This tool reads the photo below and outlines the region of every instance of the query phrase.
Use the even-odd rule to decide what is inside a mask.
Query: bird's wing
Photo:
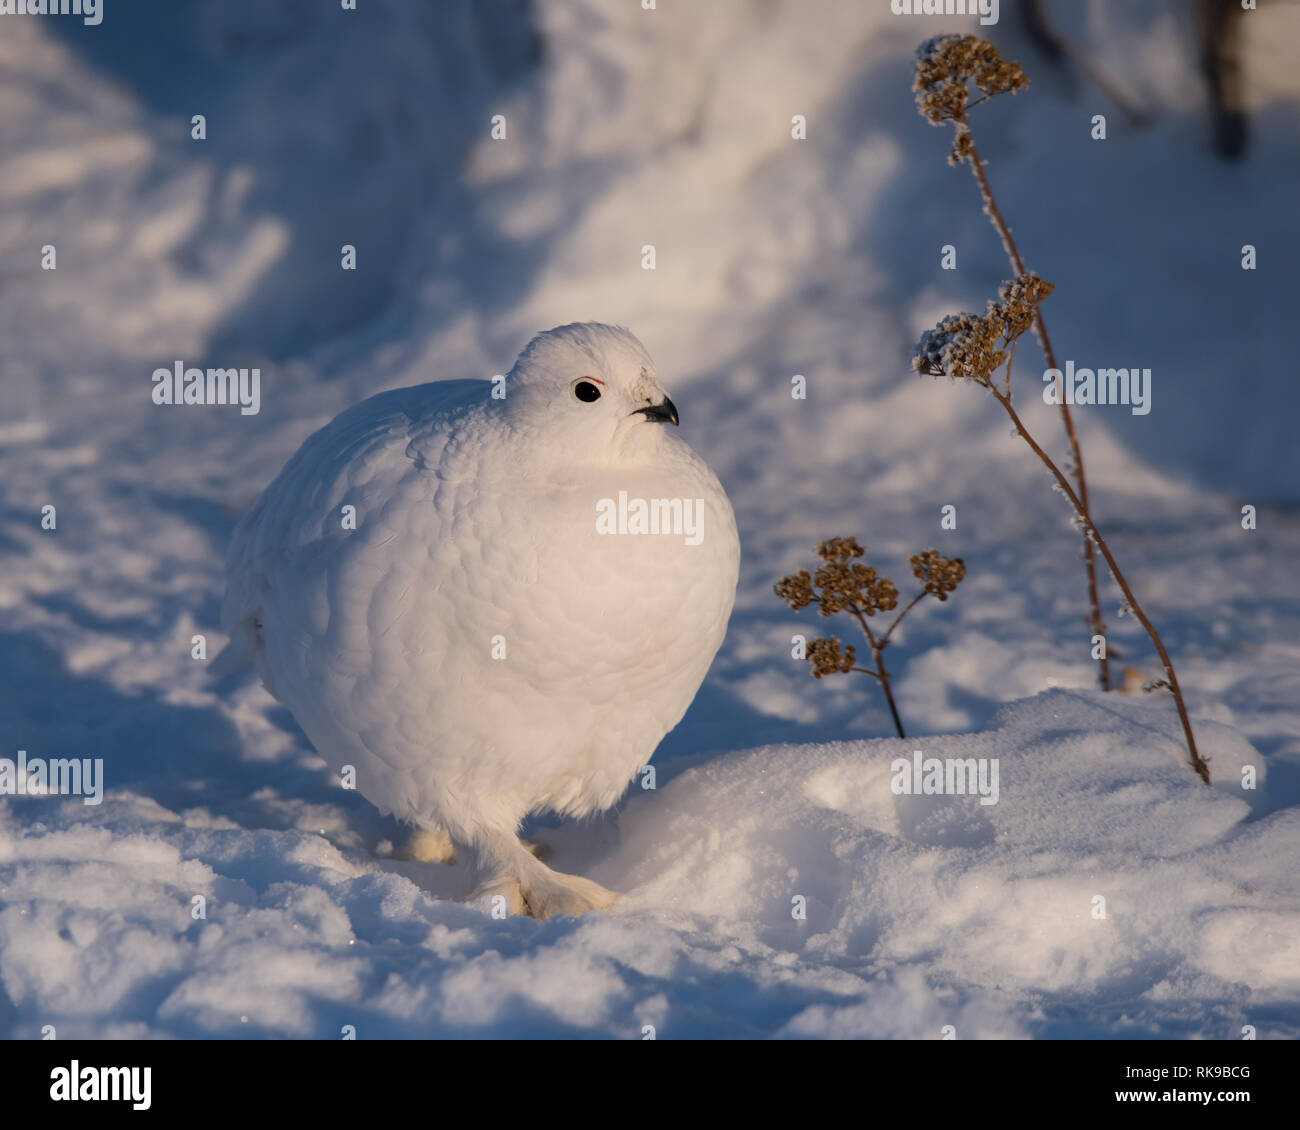
[[[382,393],[350,408],[307,439],[236,527],[227,561],[227,588],[220,618],[231,641],[209,667],[215,677],[257,666],[267,601],[293,602],[295,583],[306,584],[314,563],[329,557],[351,534],[342,507],[353,506],[359,515],[380,502],[413,467],[435,461],[455,418],[485,402],[490,382],[460,379]]]

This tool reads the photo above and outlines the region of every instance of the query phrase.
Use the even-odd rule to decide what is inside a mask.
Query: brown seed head
[[[948,558],[931,549],[910,558],[914,576],[923,582],[925,591],[936,596],[941,602],[946,600],[948,596],[964,578],[966,571],[963,560],[959,558]]]
[[[1004,336],[1007,341],[1016,339],[1028,330],[1033,323],[1037,306],[1054,292],[1054,285],[1031,272],[1003,283],[999,290],[999,302],[989,302],[989,315],[1000,318],[1004,324]]]
[[[999,300],[990,300],[983,317],[969,312],[945,317],[935,328],[924,333],[914,352],[912,364],[915,371],[928,375],[964,378],[986,383],[1007,358],[1007,348],[1033,325],[1037,305],[1053,293],[1054,286],[1033,273],[1027,273],[1014,280],[1005,282],[999,290]]]
[[[942,125],[946,120],[965,124],[970,100],[969,85],[971,80],[984,96],[990,97],[1009,92],[1015,93],[1027,86],[1029,80],[1018,63],[1005,61],[991,42],[974,36],[949,34],[932,38],[918,48],[914,87],[919,113],[934,125]]]
[[[862,564],[839,561],[829,561],[818,569],[813,578],[814,585],[820,590],[820,611],[822,616],[829,616],[845,609],[854,608],[870,617],[878,611],[892,609],[897,604],[897,590],[892,581],[879,575],[877,569]]]
[[[802,570],[798,573],[783,577],[775,586],[775,593],[789,603],[794,610],[798,611],[814,601],[815,595],[812,588],[811,577],[807,570]]]
[[[864,556],[865,551],[854,537],[835,537],[824,541],[819,544],[817,551],[819,558],[824,561],[832,561],[845,562],[851,558]]]
[[[855,661],[855,650],[850,644],[842,652],[839,638],[811,640],[807,646],[806,655],[812,666],[812,674],[819,679],[826,675],[838,673],[846,673],[853,668]]]
[[[1006,354],[999,344],[1001,337],[1001,322],[986,316],[982,317],[971,312],[946,316],[934,329],[925,331],[914,352],[913,367],[915,371],[929,375],[970,379],[980,382],[988,381],[991,375],[1005,360]]]

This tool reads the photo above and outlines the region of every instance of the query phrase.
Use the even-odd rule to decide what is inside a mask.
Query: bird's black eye
[[[580,380],[574,386],[574,394],[577,399],[585,403],[593,403],[601,397],[601,390],[592,381]]]

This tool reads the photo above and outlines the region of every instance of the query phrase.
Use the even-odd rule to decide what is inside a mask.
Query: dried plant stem
[[[864,668],[854,668],[877,678],[886,698],[898,736],[905,739],[906,735],[901,720],[891,689],[890,676],[883,663],[883,650],[888,642],[888,632],[882,640],[878,640],[872,631],[865,615],[857,607],[849,607],[849,611],[858,621],[868,641],[876,667],[874,672]],[[901,613],[894,623],[903,617]],[[892,624],[889,633],[894,629]]]
[[[881,641],[882,648],[888,645],[890,638],[900,622],[915,605],[927,595],[928,590],[922,590],[901,610],[884,634]]]
[[[868,641],[876,667],[875,671],[858,667],[852,669],[875,677],[881,685],[888,703],[897,734],[901,738],[907,738],[892,693],[889,674],[883,663],[883,651],[889,644],[892,634],[904,617],[928,593],[924,590],[914,597],[898,614],[880,638],[872,632],[868,619],[858,607],[851,606],[847,609],[858,621]]]
[[[1017,277],[1028,273],[1008,225],[996,202],[982,162],[971,136],[968,159],[977,181],[991,221],[1001,237]],[[1092,522],[1089,497],[1082,453],[1070,408],[1062,395],[1060,407],[1069,441],[1082,512],[1088,523]],[[1091,610],[1092,634],[1104,637],[1105,633],[1097,581],[1096,557],[1092,540],[1085,535],[1085,563]],[[1041,311],[1035,308],[1035,328],[1050,368],[1059,370]],[[1099,663],[1099,684],[1104,691],[1112,690],[1108,658],[1103,650]]]
[[[857,650],[853,645],[842,650],[839,638],[807,640],[803,657],[811,662],[814,678],[856,671],[876,678],[884,691],[898,738],[907,739],[892,691],[891,676],[883,662],[883,654],[904,617],[927,595],[932,594],[942,603],[955,591],[967,573],[962,558],[948,558],[931,548],[911,556],[912,573],[924,585],[878,635],[868,620],[878,612],[897,610],[899,593],[893,581],[856,559],[864,557],[866,552],[855,537],[835,537],[821,541],[816,550],[822,564],[813,575],[806,568],[779,580],[773,590],[797,612],[815,602],[824,618],[845,612],[854,617],[870,647],[875,669],[856,666]]]
[[[1066,476],[1027,430],[1014,408],[1009,395],[1001,393],[992,380],[981,381],[1008,413],[1018,433],[1047,467],[1072,503],[1084,526],[1084,535],[1090,545],[1095,541],[1128,605],[1149,636],[1162,662],[1169,686],[1174,697],[1188,748],[1190,763],[1206,785],[1212,783],[1208,763],[1201,757],[1197,749],[1184,699],[1172,663],[1158,632],[1141,608],[1126,579],[1119,568],[1104,539],[1087,512],[1085,504]]]

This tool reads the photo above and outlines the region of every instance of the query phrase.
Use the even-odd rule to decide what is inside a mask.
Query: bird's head
[[[624,328],[596,323],[575,323],[536,335],[519,356],[507,379],[505,405],[514,425],[561,445],[574,457],[634,456],[655,451],[664,440],[664,429],[679,423],[676,407],[659,382],[652,359],[638,339]]]

